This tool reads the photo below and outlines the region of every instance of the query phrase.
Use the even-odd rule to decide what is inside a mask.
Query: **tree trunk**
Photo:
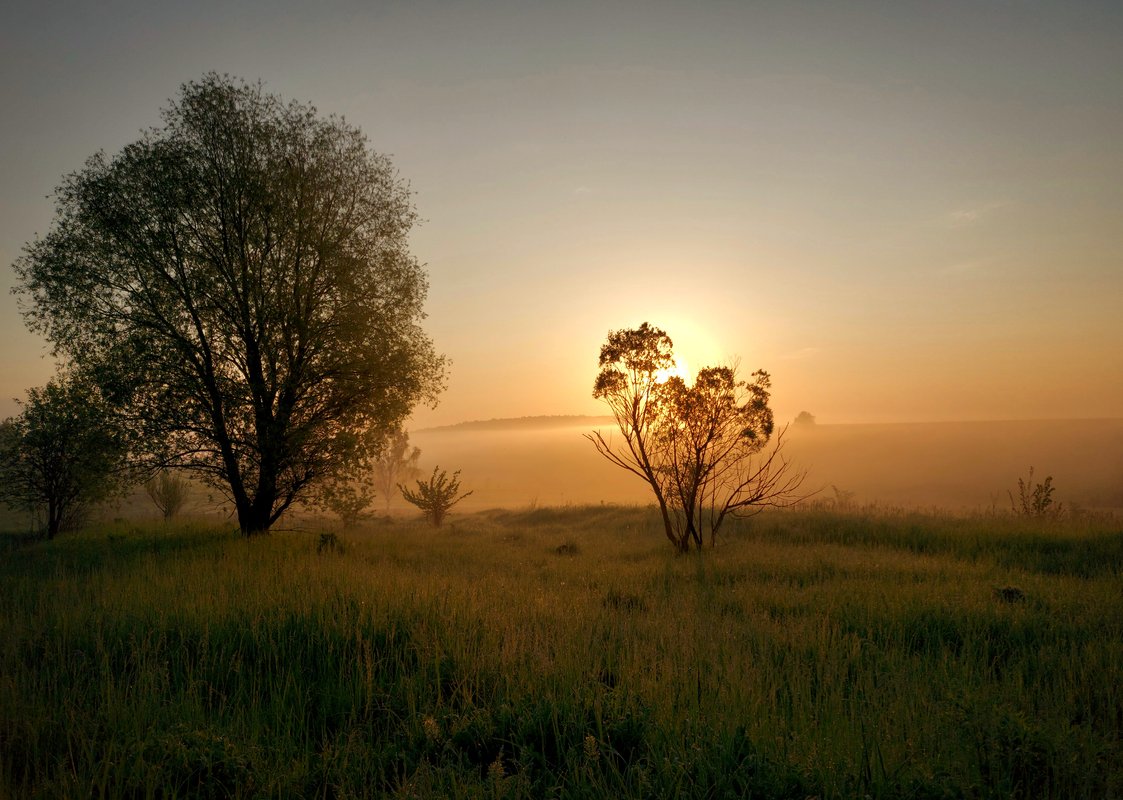
[[[653,477],[649,477],[648,482],[652,487],[656,496],[665,530],[665,534],[668,539],[676,549],[682,550],[681,543],[676,535],[672,519],[665,500],[657,483]]]
[[[701,550],[703,545],[702,537],[698,529],[692,516],[688,516],[686,520],[686,527],[683,536],[683,543],[682,548],[684,552],[691,550],[691,542],[695,545],[696,549]]]
[[[274,493],[262,491],[260,483],[255,497],[251,500],[249,496],[244,492],[235,497],[235,501],[241,535],[247,538],[263,534],[267,534],[272,523],[272,515],[274,503]]]
[[[271,523],[271,507],[267,509],[257,502],[251,503],[247,502],[243,506],[238,508],[239,527],[242,535],[247,538],[268,533]]]
[[[62,516],[62,506],[54,497],[48,500],[47,523],[45,534],[45,539],[50,540],[55,538],[61,530]]]

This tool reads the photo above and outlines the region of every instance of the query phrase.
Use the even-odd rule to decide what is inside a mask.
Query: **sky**
[[[0,417],[19,412],[14,399],[50,378],[54,368],[44,341],[27,332],[10,289],[21,248],[51,225],[53,188],[99,149],[114,154],[152,125],[182,84],[212,71],[264,82],[266,89],[356,123],[410,184],[422,219],[410,244],[430,275],[426,330],[451,363],[447,390],[436,408],[415,411],[413,427],[511,416],[603,413],[591,394],[599,348],[608,331],[650,322],[666,330],[691,368],[738,359],[743,370],[768,369],[779,420],[807,409],[823,423],[1123,417],[1123,4],[1080,2],[651,2],[149,3],[5,2],[0,14]]]

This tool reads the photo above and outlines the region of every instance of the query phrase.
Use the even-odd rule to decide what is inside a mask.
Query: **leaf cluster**
[[[46,386],[29,390],[21,415],[0,422],[0,499],[12,506],[30,511],[40,520],[42,536],[49,538],[80,525],[91,507],[115,494],[128,481],[125,466],[127,441],[122,431],[116,429],[95,386],[75,376],[67,376],[49,382]]]
[[[336,480],[324,486],[318,494],[317,504],[334,513],[345,527],[354,527],[367,515],[367,510],[374,501],[376,492],[362,481],[354,480]]]
[[[421,328],[428,279],[408,248],[408,235],[417,218],[410,193],[385,156],[372,152],[360,130],[336,117],[322,117],[309,105],[285,101],[262,88],[212,73],[183,87],[180,96],[163,112],[163,123],[111,158],[99,152],[56,189],[56,220],[46,236],[30,244],[15,265],[28,323],[52,341],[57,355],[93,374],[124,423],[134,430],[149,465],[189,469],[231,497],[245,533],[267,529],[286,508],[335,476],[367,469],[385,432],[398,426],[418,401],[434,402],[443,382],[444,363]]]
[[[726,517],[750,515],[765,507],[793,503],[804,475],[791,470],[782,453],[782,430],[770,452],[762,453],[774,435],[774,417],[769,405],[771,381],[767,371],[753,372],[751,382],[738,378],[736,365],[703,368],[690,384],[678,376],[663,378],[673,365],[673,342],[665,332],[646,323],[635,329],[610,332],[599,356],[600,371],[594,383],[593,396],[606,402],[614,416],[621,439],[617,442],[598,431],[588,436],[603,457],[647,481],[661,511],[667,537],[679,550],[702,546],[705,531],[712,543]]]
[[[452,507],[460,501],[471,495],[473,491],[458,495],[460,487],[459,470],[448,476],[447,472],[435,467],[428,481],[416,480],[416,492],[400,484],[398,487],[404,499],[418,508],[424,513],[427,520],[435,527],[440,527]]]

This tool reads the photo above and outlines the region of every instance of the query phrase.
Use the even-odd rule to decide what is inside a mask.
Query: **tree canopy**
[[[21,414],[0,424],[0,498],[10,505],[28,510],[34,514],[45,538],[51,538],[81,523],[91,506],[113,494],[123,481],[126,440],[123,432],[113,426],[95,388],[72,375],[50,381],[45,387],[30,390]]]
[[[458,495],[460,487],[459,470],[455,471],[451,477],[436,465],[428,481],[416,480],[417,490],[412,490],[402,485],[398,486],[403,498],[421,510],[429,522],[435,527],[441,527],[451,508],[456,504],[474,493],[474,489]]]
[[[769,406],[771,379],[766,371],[753,372],[752,383],[739,379],[734,366],[708,367],[697,372],[691,384],[671,372],[674,365],[673,342],[665,332],[645,322],[638,328],[610,332],[600,354],[593,396],[606,402],[614,417],[622,439],[616,440],[597,431],[588,436],[602,456],[646,481],[653,492],[669,540],[679,551],[702,546],[706,531],[712,544],[720,527],[729,516],[745,516],[768,506],[785,505],[793,502],[804,475],[793,470],[782,454],[783,430],[775,437],[771,450],[765,450],[774,432],[773,414]]]
[[[421,328],[428,279],[407,247],[407,235],[417,220],[411,194],[386,157],[373,152],[359,130],[337,117],[321,118],[313,107],[267,94],[261,86],[211,74],[186,85],[163,112],[163,123],[111,158],[98,152],[56,189],[56,218],[48,234],[28,245],[16,265],[28,324],[48,337],[58,355],[90,373],[133,432],[150,464],[190,469],[229,494],[246,535],[267,530],[284,510],[346,472],[367,470],[387,432],[396,428],[418,402],[434,402],[443,384],[444,363]]]

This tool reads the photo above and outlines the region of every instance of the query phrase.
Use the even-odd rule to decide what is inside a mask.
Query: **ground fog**
[[[818,425],[808,428],[792,427],[787,434],[787,452],[794,465],[808,472],[805,489],[821,499],[835,500],[835,487],[858,506],[871,504],[970,511],[1009,510],[1009,492],[1033,465],[1037,481],[1052,474],[1058,502],[1090,509],[1123,509],[1123,420],[1064,420],[908,424]],[[609,430],[611,421],[585,417],[577,423],[549,418],[542,420],[507,421],[415,431],[410,438],[422,451],[422,466],[461,469],[465,486],[476,490],[464,508],[513,507],[611,502],[646,503],[649,495],[643,482],[601,459],[582,435],[598,427]]]

